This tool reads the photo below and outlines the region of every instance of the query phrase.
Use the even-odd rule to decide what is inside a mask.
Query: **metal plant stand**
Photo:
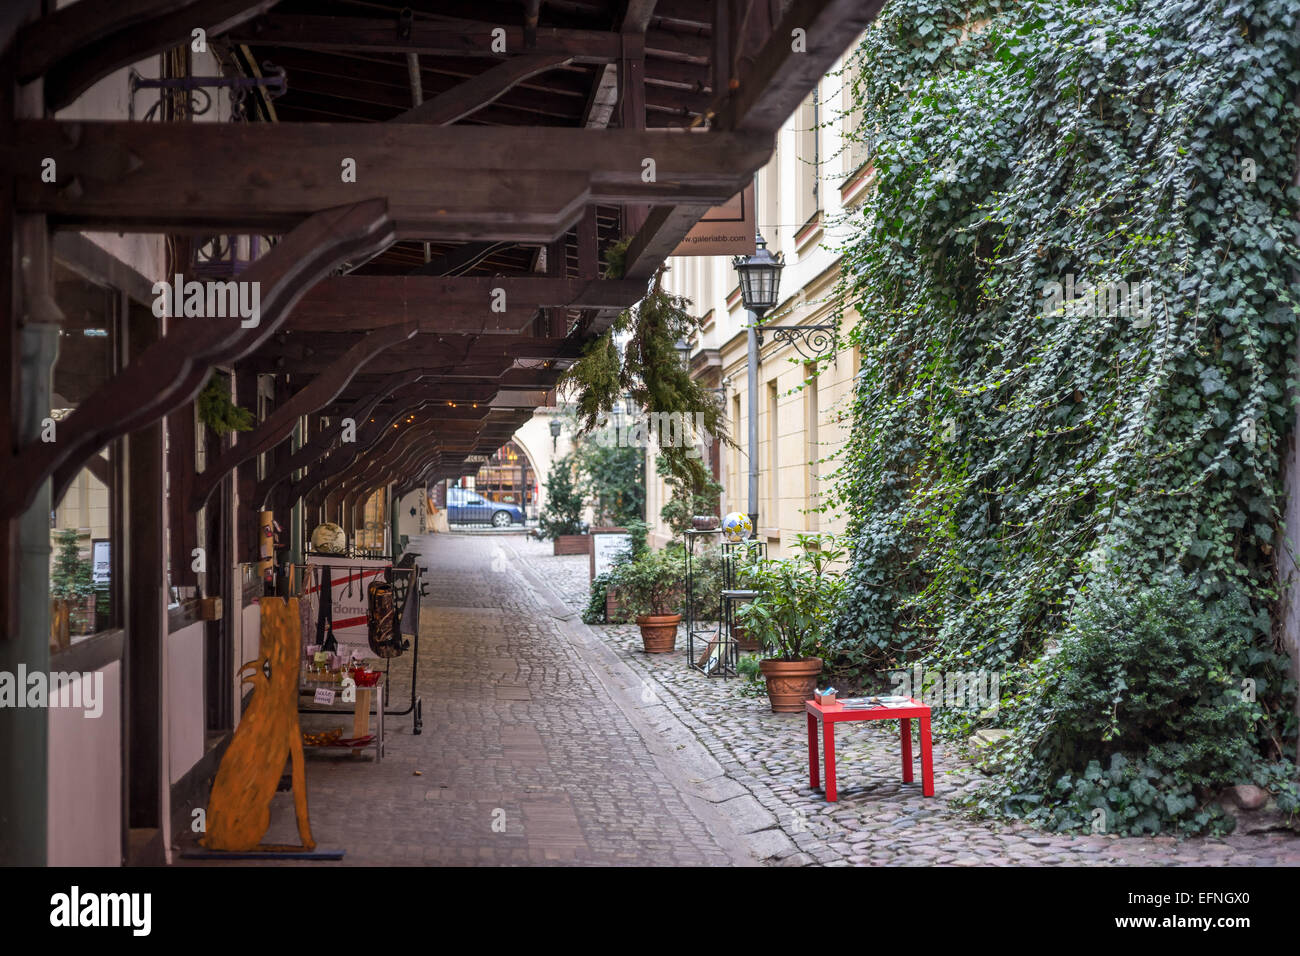
[[[756,547],[759,558],[765,554],[765,544],[755,541],[733,543],[721,542],[721,529],[703,530],[685,531],[687,661],[689,665],[711,677],[738,677],[738,644],[734,637],[735,607],[740,603],[753,598],[757,592],[736,588],[736,556]],[[702,609],[695,593],[701,589],[701,575],[711,575],[720,573],[721,583],[716,610],[712,617],[700,618],[697,612]],[[707,568],[707,547],[716,540],[718,544],[717,553],[718,567],[716,572]]]

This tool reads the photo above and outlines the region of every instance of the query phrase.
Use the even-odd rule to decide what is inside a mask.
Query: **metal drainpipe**
[[[761,319],[750,310],[747,314],[749,327],[747,331],[748,363],[748,448],[749,462],[748,485],[748,508],[754,536],[758,537],[758,488],[759,484],[758,449],[758,349],[756,323]]]
[[[47,865],[48,816],[48,712],[46,708],[11,708],[0,722],[0,751],[9,755],[0,786],[0,862],[11,865]],[[51,482],[43,482],[32,505],[20,516],[18,531],[18,592],[28,597],[18,607],[18,632],[11,641],[0,641],[0,668],[16,675],[20,664],[29,672],[50,672],[50,615],[49,590]],[[61,314],[47,291],[35,295],[21,334],[20,385],[21,417],[16,425],[22,447],[40,440],[42,424],[51,406],[53,364],[57,358]],[[39,256],[34,258],[48,266],[48,260]]]

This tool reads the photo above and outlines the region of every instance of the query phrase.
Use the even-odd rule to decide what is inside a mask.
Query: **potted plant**
[[[539,518],[538,527],[541,537],[553,539],[553,555],[583,554],[588,553],[590,539],[581,518],[585,503],[574,482],[572,457],[566,456],[555,461],[548,474],[546,507]]]
[[[823,664],[817,653],[830,626],[832,617],[843,598],[844,582],[831,568],[844,554],[844,550],[822,545],[831,539],[813,535],[799,535],[796,555],[786,559],[772,559],[743,555],[738,559],[745,584],[760,593],[752,600],[736,608],[737,622],[764,648],[759,666],[766,681],[772,712],[802,712],[805,701],[811,699]]]
[[[610,583],[618,589],[623,606],[640,627],[644,648],[647,653],[666,653],[674,650],[677,631],[681,618],[680,610],[684,572],[683,554],[678,548],[666,548],[658,551],[647,550],[634,559],[619,564],[610,573]]]
[[[94,632],[94,606],[93,567],[91,561],[81,556],[79,531],[75,529],[61,529],[56,536],[57,550],[50,575],[52,599],[63,603],[59,610],[63,617],[59,624],[66,624],[73,636]]]

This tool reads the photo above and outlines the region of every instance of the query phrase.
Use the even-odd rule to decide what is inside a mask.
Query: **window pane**
[[[118,504],[118,443],[114,442],[90,457],[51,511],[51,551],[50,596],[54,603],[52,643],[61,647],[65,636],[73,641],[116,625],[120,619],[114,570],[117,560],[114,538]],[[112,376],[116,361],[118,295],[112,288],[95,284],[57,263],[55,269],[55,298],[65,317],[54,374],[51,416],[56,428]]]

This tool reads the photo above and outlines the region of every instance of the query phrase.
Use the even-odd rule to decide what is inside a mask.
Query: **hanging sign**
[[[752,255],[756,252],[756,221],[754,205],[754,186],[752,181],[744,190],[722,205],[710,209],[690,230],[671,255],[678,256]]]

